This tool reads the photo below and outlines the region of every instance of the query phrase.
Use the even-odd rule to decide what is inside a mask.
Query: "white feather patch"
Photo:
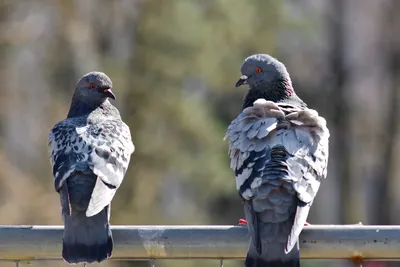
[[[250,200],[253,196],[253,194],[251,190],[249,189],[247,189],[243,192],[242,197],[248,200]]]
[[[97,178],[95,186],[92,193],[90,201],[88,207],[86,211],[86,216],[89,217],[93,216],[99,213],[105,207],[110,203],[112,199],[116,192],[116,189],[112,189],[107,186],[102,182],[100,178]]]
[[[251,187],[253,189],[254,189],[258,187],[262,184],[262,178],[258,177],[256,178],[255,178],[251,184],[250,188]]]
[[[296,120],[291,120],[292,123],[300,126],[303,125],[304,125],[304,123],[300,121]]]
[[[236,182],[238,191],[240,188],[247,179],[248,179],[252,172],[252,169],[250,168],[246,168],[244,169],[243,169],[242,173],[236,176]]]

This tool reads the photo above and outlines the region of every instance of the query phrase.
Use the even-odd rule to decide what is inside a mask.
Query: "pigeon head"
[[[236,85],[238,87],[244,84],[248,84],[250,88],[264,89],[273,88],[277,88],[274,84],[281,83],[285,83],[291,85],[290,77],[283,63],[280,62],[276,59],[269,55],[265,54],[257,54],[247,57],[241,67],[241,71],[242,75]]]
[[[97,105],[103,103],[107,98],[111,98],[115,100],[115,96],[111,89],[112,89],[112,82],[110,78],[105,74],[101,72],[91,72],[86,74],[78,81],[75,93],[75,97],[79,99],[78,100],[87,104]]]
[[[295,94],[289,74],[284,64],[271,56],[266,54],[254,54],[245,59],[245,60],[241,67],[241,71],[242,75],[236,84],[236,88],[247,83],[249,87],[249,90],[244,99],[243,108],[245,108],[253,105],[254,101],[260,98],[270,101],[277,102],[287,102],[299,106],[306,106],[306,104]]]

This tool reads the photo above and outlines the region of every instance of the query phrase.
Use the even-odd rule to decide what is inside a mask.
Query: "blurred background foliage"
[[[286,63],[298,95],[327,119],[331,134],[330,158],[328,179],[323,183],[310,215],[309,222],[313,224],[363,223],[368,224],[400,224],[400,168],[398,164],[400,147],[398,115],[399,111],[400,37],[400,2],[396,0],[281,0],[173,0],[169,1],[149,0],[2,0],[0,4],[0,75],[2,83],[0,90],[0,224],[62,224],[58,194],[54,190],[47,148],[47,133],[57,121],[65,118],[78,77],[92,70],[104,71],[112,78],[117,99],[114,103],[131,129],[136,147],[128,173],[112,204],[111,224],[236,224],[243,213],[227,154],[227,143],[223,141],[226,128],[240,110],[245,88],[234,88],[244,58],[253,53],[268,53]],[[156,266],[219,266],[217,261],[159,261]],[[108,262],[102,266],[148,266],[146,262]],[[33,266],[65,266],[64,262],[33,262]],[[393,263],[369,263],[369,266],[397,266]],[[224,266],[243,266],[243,262],[226,262]],[[319,266],[320,262],[305,261],[304,266]],[[346,262],[334,262],[331,266],[346,266]],[[1,262],[0,266],[13,266]]]

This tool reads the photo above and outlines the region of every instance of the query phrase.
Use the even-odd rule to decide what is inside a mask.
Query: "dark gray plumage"
[[[86,263],[100,262],[112,256],[113,242],[109,222],[111,200],[122,181],[129,165],[130,157],[134,150],[129,127],[122,121],[118,110],[109,102],[108,98],[116,99],[112,91],[112,82],[108,76],[100,72],[90,72],[79,80],[75,91],[67,118],[56,124],[49,134],[50,157],[53,170],[55,191],[59,192],[62,208],[62,217],[65,225],[64,232],[62,257],[69,263],[88,262]]]
[[[229,153],[231,161],[231,168],[235,171],[237,188],[244,202],[244,208],[251,239],[246,260],[246,267],[291,267],[300,266],[298,240],[299,235],[306,221],[310,207],[319,188],[321,179],[326,177],[327,172],[329,131],[326,126],[326,121],[314,110],[307,108],[305,103],[295,94],[289,75],[284,65],[273,57],[263,54],[257,54],[247,58],[243,64],[241,70],[243,74],[236,85],[249,84],[249,90],[244,100],[242,113],[228,126],[226,138],[229,138]]]

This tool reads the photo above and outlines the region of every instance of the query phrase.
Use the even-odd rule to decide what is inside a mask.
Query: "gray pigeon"
[[[110,213],[110,203],[122,181],[127,170],[131,155],[134,151],[134,146],[132,142],[129,127],[122,121],[118,110],[109,102],[108,98],[116,99],[112,91],[112,82],[108,76],[100,72],[89,72],[78,81],[67,118],[57,123],[48,135],[55,189],[60,195],[64,225],[64,231],[62,257],[65,261],[72,264],[100,262],[111,257],[113,246],[112,234],[109,223]]]
[[[235,171],[237,189],[244,203],[244,210],[251,239],[245,263],[246,267],[296,267],[300,266],[298,238],[306,221],[310,207],[319,188],[321,179],[326,177],[327,173],[329,131],[326,126],[326,121],[314,110],[308,109],[306,105],[294,92],[290,77],[284,65],[276,59],[266,54],[257,54],[249,57],[245,60],[241,68],[242,75],[235,87],[248,83],[249,89],[244,99],[243,110],[236,119],[231,122],[225,138],[229,138],[229,154],[231,161],[230,167]]]

